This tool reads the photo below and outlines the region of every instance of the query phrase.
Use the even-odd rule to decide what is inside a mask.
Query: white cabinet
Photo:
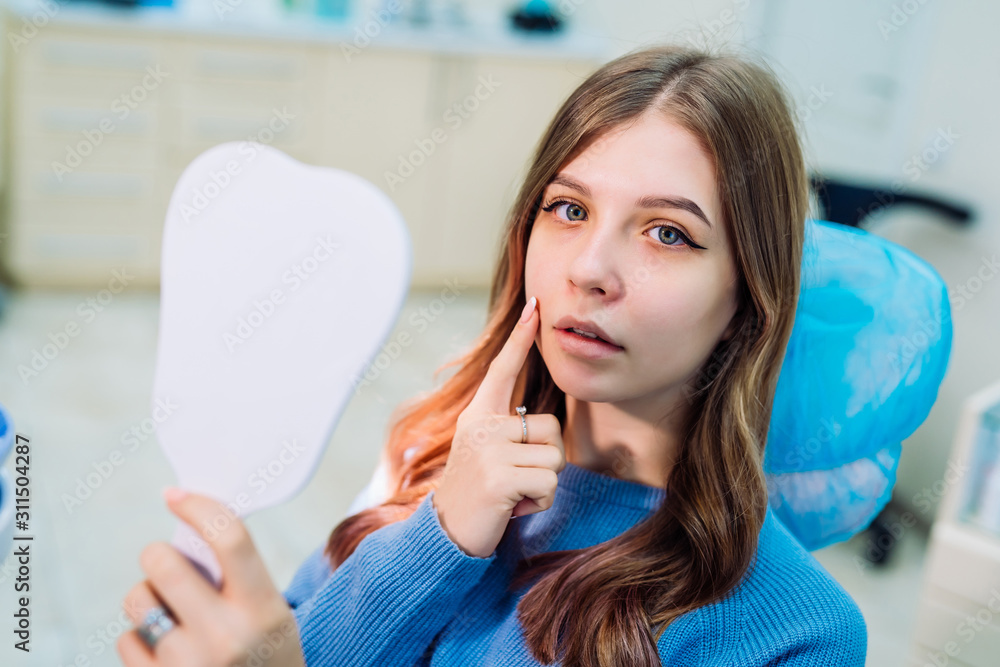
[[[440,57],[429,53],[367,50],[347,61],[338,48],[326,55],[327,72],[324,84],[327,96],[323,109],[323,164],[351,171],[371,181],[391,197],[407,222],[413,248],[413,283],[428,283],[436,263],[450,261],[438,254],[435,239],[441,234],[439,220],[433,214],[436,204],[431,183],[443,176],[438,157],[432,153],[427,162],[406,173],[401,183],[391,176],[401,171],[400,163],[410,160],[410,153],[419,149],[417,144],[429,137],[439,103],[439,91],[443,74]]]
[[[169,55],[164,40],[134,38],[114,31],[92,30],[78,31],[49,26],[15,51],[9,45],[5,54],[10,94],[6,101],[9,115],[7,165],[6,227],[10,237],[3,254],[13,275],[28,284],[107,283],[112,269],[128,266],[148,275],[154,261],[151,229],[153,211],[165,212],[164,170],[168,131],[157,68],[169,70]]]
[[[500,231],[531,152],[561,102],[603,59],[575,54],[472,51],[423,45],[406,46],[387,37],[346,58],[340,40],[275,31],[273,35],[215,31],[178,22],[154,27],[149,20],[76,20],[85,10],[67,6],[25,44],[3,44],[7,95],[2,113],[9,116],[1,172],[6,174],[3,230],[10,238],[0,245],[0,260],[19,283],[40,286],[103,286],[113,270],[125,267],[137,277],[133,286],[158,284],[161,229],[169,198],[180,172],[201,152],[224,141],[254,140],[273,145],[305,163],[344,168],[372,181],[394,200],[409,225],[414,250],[413,285],[434,287],[447,278],[486,287],[492,276]],[[21,21],[11,8],[3,10],[9,26]]]
[[[938,516],[931,530],[919,611],[908,666],[945,665],[976,667],[995,667],[1000,664],[1000,494],[1000,383],[973,395],[967,400],[960,422],[948,471],[940,482],[944,494]]]

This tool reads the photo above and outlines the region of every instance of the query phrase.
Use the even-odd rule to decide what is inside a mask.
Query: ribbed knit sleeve
[[[348,559],[328,575],[316,561],[316,551],[296,575],[284,597],[292,604],[307,667],[348,666],[408,667],[418,661],[435,636],[456,614],[463,599],[477,584],[497,557],[496,551],[487,558],[474,557],[461,550],[444,531],[432,502],[433,490],[409,518],[385,526],[365,537]],[[323,583],[309,599],[299,599],[309,581]]]
[[[821,637],[803,638],[801,644],[791,649],[776,659],[767,663],[766,667],[828,667],[833,664],[839,667],[865,667],[865,657],[868,652],[867,636],[864,630],[859,631],[852,627],[846,630],[844,634],[838,635],[828,634]]]
[[[753,577],[737,595],[741,601],[739,659],[733,662],[750,667],[828,667],[865,667],[868,635],[866,622],[860,608],[847,592],[796,539],[769,507],[759,545],[759,562]]]
[[[803,618],[802,623],[783,638],[772,637],[771,641],[777,644],[784,640],[788,645],[777,658],[766,663],[766,667],[827,667],[833,665],[840,667],[865,667],[867,650],[867,628],[863,617],[856,607],[840,604],[825,610],[822,622],[809,622]]]

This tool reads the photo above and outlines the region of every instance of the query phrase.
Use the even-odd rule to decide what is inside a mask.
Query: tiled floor
[[[90,321],[77,309],[92,293],[15,292],[0,323],[0,402],[13,414],[17,431],[31,438],[31,532],[36,536],[31,571],[32,652],[25,656],[11,647],[15,571],[10,557],[0,571],[0,615],[4,640],[0,646],[0,666],[120,665],[113,643],[127,625],[119,604],[130,587],[143,578],[137,559],[142,547],[154,540],[169,541],[177,521],[161,501],[160,489],[176,479],[155,438],[149,438],[116,465],[107,464],[112,450],[124,451],[121,434],[149,417],[159,304],[155,292],[121,293]],[[373,472],[389,414],[399,402],[435,385],[431,372],[474,340],[485,322],[486,292],[469,289],[441,310],[426,309],[440,294],[432,292],[411,293],[390,339],[407,330],[411,343],[347,407],[318,470],[306,489],[289,503],[248,517],[247,523],[277,585],[284,589],[301,560],[326,537]],[[870,666],[891,667],[902,665],[915,615],[926,536],[913,529],[905,535],[892,563],[883,570],[859,566],[863,536],[814,554],[857,600],[868,622]],[[36,376],[21,378],[18,367],[31,367],[34,355],[72,321],[81,328]]]

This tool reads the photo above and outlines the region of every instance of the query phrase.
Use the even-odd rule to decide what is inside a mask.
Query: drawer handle
[[[242,78],[254,80],[264,79],[295,83],[294,79],[298,79],[299,69],[298,64],[291,59],[256,56],[240,56],[231,54],[215,52],[202,52],[197,60],[198,72],[206,76],[224,78]]]
[[[100,128],[103,119],[110,119],[114,130],[109,134],[118,134],[139,135],[148,133],[150,129],[150,121],[148,112],[130,110],[129,114],[122,120],[118,114],[103,110],[66,107],[47,107],[41,112],[40,117],[43,128],[49,131],[59,133],[77,133]]]
[[[75,172],[66,174],[43,173],[39,177],[39,189],[42,195],[92,198],[130,198],[146,196],[143,177],[132,174]]]
[[[59,40],[47,42],[42,51],[44,61],[51,66],[76,68],[85,67],[120,70],[144,70],[147,66],[154,65],[156,61],[153,51],[147,48],[136,46],[112,46]]]
[[[290,140],[294,130],[290,131],[288,127],[289,123],[276,123],[266,118],[259,120],[237,120],[232,118],[214,117],[203,117],[196,119],[196,134],[200,139],[218,141],[245,139],[252,137],[259,141],[263,140],[261,134],[273,137],[273,144],[284,144]]]
[[[137,257],[144,248],[145,244],[139,237],[126,235],[43,234],[35,242],[36,249],[39,254],[50,257],[108,259]]]

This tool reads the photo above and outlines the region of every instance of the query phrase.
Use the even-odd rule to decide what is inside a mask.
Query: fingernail
[[[526,323],[530,318],[534,310],[536,302],[536,299],[533,295],[528,301],[523,309],[522,314],[520,320],[521,323]]]
[[[176,502],[181,500],[187,496],[186,492],[174,486],[166,486],[163,491],[163,497],[169,502]]]

